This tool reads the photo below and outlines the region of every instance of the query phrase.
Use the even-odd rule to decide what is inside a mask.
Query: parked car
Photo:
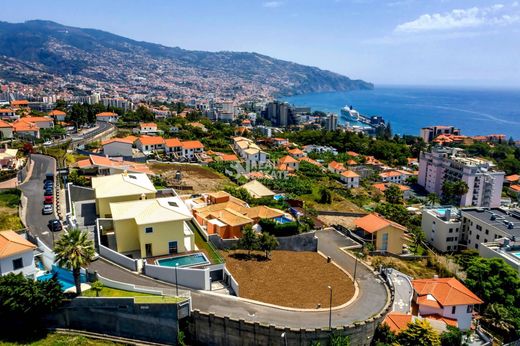
[[[44,193],[44,196],[53,196],[54,194],[54,192],[52,188],[47,188]]]
[[[49,219],[48,225],[49,229],[53,232],[57,232],[62,230],[63,228],[60,220],[56,219],[51,219],[50,221]]]
[[[49,146],[53,144],[53,142],[49,140],[50,141],[46,141],[42,144],[45,146]]]
[[[54,187],[54,183],[52,181],[46,180],[44,183],[44,189],[52,188]]]
[[[52,214],[53,212],[53,205],[51,204],[45,204],[42,210],[42,214],[47,215]]]
[[[52,195],[50,196],[44,196],[44,204],[53,204],[53,197]]]

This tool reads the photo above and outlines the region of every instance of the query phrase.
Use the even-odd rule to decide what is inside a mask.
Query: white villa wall
[[[132,156],[132,144],[128,143],[116,142],[112,142],[103,146],[103,152],[105,155],[112,156]]]
[[[439,309],[430,307],[423,305],[419,305],[419,313],[421,316],[433,314],[437,314],[447,318],[453,319],[457,320],[458,324],[458,328],[462,330],[466,330],[470,329],[471,325],[472,318],[472,314],[467,312],[468,305],[457,305],[455,313],[452,313],[452,306],[447,306]]]
[[[210,290],[210,273],[209,268],[199,269],[181,268],[177,268],[178,279],[177,282],[180,286],[202,290]],[[145,275],[164,281],[171,283],[176,283],[176,271],[174,267],[169,267],[145,264],[143,269]]]
[[[34,262],[34,254],[33,250],[31,250],[26,252],[14,255],[4,258],[0,260],[0,274],[5,275],[11,273],[18,274],[22,274],[26,277],[33,277],[36,271],[36,268]],[[24,266],[20,269],[14,270],[13,265],[13,260],[21,258]]]

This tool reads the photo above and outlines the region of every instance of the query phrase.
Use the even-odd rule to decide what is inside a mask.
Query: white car
[[[53,142],[51,141],[47,141],[42,144],[45,146],[49,146],[53,144]]]
[[[45,204],[42,210],[42,214],[44,215],[48,215],[53,213],[53,205],[51,204]]]

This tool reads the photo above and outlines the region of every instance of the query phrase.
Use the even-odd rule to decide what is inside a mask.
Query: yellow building
[[[405,236],[406,228],[399,224],[386,219],[378,214],[373,213],[357,219],[354,222],[357,228],[356,233],[362,237],[368,242],[373,244],[375,250],[389,252],[395,254],[401,254],[403,251],[403,247],[407,240]]]
[[[106,176],[92,177],[92,187],[95,191],[96,203],[96,213],[102,218],[111,218],[110,203],[141,200],[155,198],[157,191],[147,175],[143,173],[124,173]]]
[[[153,257],[186,252],[194,250],[194,235],[186,223],[194,218],[179,197],[167,197],[166,198],[148,199],[116,203],[112,202],[109,206],[113,222],[117,251],[126,254],[138,254],[142,257]]]

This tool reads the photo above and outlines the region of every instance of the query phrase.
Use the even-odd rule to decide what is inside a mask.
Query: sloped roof
[[[306,156],[307,157],[302,157],[300,160],[300,162],[304,161],[317,166],[320,167],[323,165],[317,161],[310,158]]]
[[[413,280],[412,283],[414,289],[417,293],[418,297],[418,305],[421,298],[421,301],[426,301],[422,297],[424,296],[433,298],[439,304],[443,306],[465,305],[480,304],[484,302],[461,283],[461,282],[454,278],[436,278],[432,279],[421,279]]]
[[[334,161],[331,162],[330,162],[328,166],[330,169],[337,170],[346,170],[346,169],[343,164],[343,163],[338,162]]]
[[[117,174],[105,176],[93,177],[92,180],[92,186],[95,190],[96,198],[103,198],[121,196],[138,195],[158,192],[146,174],[142,173],[135,173],[127,174],[123,173],[121,174]]]
[[[353,171],[349,170],[342,172],[341,175],[348,178],[352,178],[361,177],[358,174]]]
[[[296,163],[300,162],[292,157],[292,156],[287,155],[283,157],[278,161],[279,163],[280,164]]]
[[[192,141],[185,141],[181,142],[182,147],[185,149],[197,149],[204,148],[204,146],[200,141],[196,140]]]
[[[114,143],[118,143],[133,144],[133,140],[129,138],[113,138],[106,140],[101,143],[103,146],[109,144]]]
[[[389,226],[395,227],[404,231],[406,228],[399,224],[389,220],[375,213],[372,213],[360,218],[359,218],[354,221],[355,225],[360,228],[369,233],[373,233],[383,229]]]
[[[168,138],[170,139],[166,139],[165,142],[166,147],[172,148],[175,147],[181,147],[181,141],[177,138]]]
[[[102,112],[97,114],[96,113],[96,117],[115,117],[113,116],[117,117],[118,115],[117,113],[111,112]]]
[[[267,197],[271,197],[275,195],[276,194],[260,182],[256,180],[253,180],[241,186],[242,188],[246,189],[251,196],[257,198]]]
[[[179,221],[183,220],[187,221],[192,219],[192,215],[179,197],[166,197],[165,198],[149,199],[133,201],[110,203],[110,208],[113,220],[118,220],[135,219],[137,225],[144,225],[164,222]]]
[[[165,142],[166,141],[162,138],[164,137],[156,136],[142,136],[138,138],[138,141],[142,143],[144,145],[155,145],[164,144]]]
[[[267,219],[272,219],[278,217],[284,216],[284,212],[280,210],[261,205],[262,206],[256,206],[248,209],[246,216],[253,219],[259,218],[262,219],[266,218]]]
[[[66,113],[60,110],[58,110],[56,109],[51,111],[47,114],[50,116],[62,116],[66,115]]]
[[[4,121],[0,119],[0,128],[12,128],[13,126],[11,124]]]
[[[520,192],[520,185],[518,185],[514,184],[516,185],[511,185],[510,188],[515,191],[518,192]]]
[[[392,332],[397,333],[401,332],[403,330],[407,329],[409,323],[412,322],[413,317],[411,314],[407,314],[395,312],[389,312],[391,313],[387,314],[383,322],[387,324]]]
[[[24,238],[13,231],[2,231],[0,234],[0,258],[4,258],[25,252],[34,250],[37,247]]]
[[[298,148],[293,148],[295,149],[288,150],[289,154],[294,155],[301,155],[305,154],[302,150]]]
[[[520,175],[516,174],[511,174],[513,175],[506,176],[505,179],[506,181],[511,182],[515,182],[519,180],[520,180]]]
[[[28,116],[27,116],[22,118],[21,119],[21,120],[33,123],[44,122],[53,122],[53,119],[49,117]]]

